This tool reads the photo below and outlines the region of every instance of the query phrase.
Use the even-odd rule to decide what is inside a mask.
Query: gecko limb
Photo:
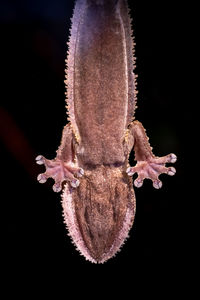
[[[128,133],[134,137],[134,142],[135,159],[137,160],[137,164],[133,167],[128,167],[126,171],[129,176],[131,176],[135,173],[139,174],[134,183],[134,185],[139,188],[143,185],[143,180],[146,178],[152,179],[154,188],[158,189],[162,187],[162,183],[158,178],[160,174],[164,173],[173,176],[176,172],[175,167],[166,167],[165,164],[168,163],[175,163],[177,159],[176,155],[172,153],[168,155],[161,157],[156,157],[152,152],[152,148],[151,148],[144,128],[140,122],[134,121],[131,125]]]
[[[68,125],[64,127],[61,144],[57,151],[57,155],[55,159],[51,160],[45,158],[44,156],[40,155],[36,157],[36,163],[40,165],[44,164],[46,168],[46,172],[39,174],[37,178],[40,183],[45,183],[48,178],[53,178],[55,182],[53,186],[54,192],[60,192],[62,189],[62,183],[68,181],[66,182],[70,182],[71,186],[74,188],[78,187],[80,182],[77,178],[84,175],[84,170],[77,165],[74,161],[73,140],[73,134],[71,128],[69,123]]]

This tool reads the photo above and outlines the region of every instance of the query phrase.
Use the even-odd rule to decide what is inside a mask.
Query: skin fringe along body
[[[139,174],[133,184],[137,187],[141,187],[145,178],[151,179],[155,188],[161,188],[162,184],[158,177],[162,172],[173,176],[176,170],[172,167],[166,167],[165,163],[173,163],[177,160],[175,154],[171,154],[161,157],[156,157],[152,152],[145,130],[140,122],[134,120],[137,96],[135,68],[134,45],[128,7],[126,0],[77,0],[73,14],[72,25],[68,46],[69,50],[66,62],[66,99],[68,114],[68,123],[63,130],[61,143],[53,160],[49,160],[41,155],[37,156],[36,163],[45,165],[46,172],[38,175],[38,181],[43,184],[50,177],[56,181],[52,188],[56,192],[62,191],[62,202],[64,219],[70,236],[80,253],[88,260],[94,263],[103,263],[115,255],[128,236],[129,231],[133,224],[136,210],[136,202],[132,179],[134,173]],[[133,147],[137,164],[132,168],[129,164],[129,155]]]

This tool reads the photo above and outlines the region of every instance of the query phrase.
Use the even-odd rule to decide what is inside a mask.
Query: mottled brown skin
[[[120,231],[122,227],[128,206],[132,211],[132,221],[133,223],[135,208],[135,200],[131,182],[127,175],[123,176],[123,169],[101,165],[97,167],[92,171],[87,171],[86,174],[82,180],[80,186],[74,191],[73,198],[75,202],[75,207],[76,215],[81,233],[85,242],[86,246],[89,250],[92,257],[97,261],[101,261],[105,254],[108,253]]]
[[[37,177],[42,184],[51,176],[55,181],[53,188],[57,193],[63,189],[62,200],[65,221],[70,234],[75,244],[86,259],[96,263],[102,263],[113,256],[124,242],[133,223],[136,209],[135,198],[131,176],[137,172],[138,176],[134,183],[137,187],[141,186],[145,178],[150,178],[155,188],[161,188],[161,183],[158,177],[162,172],[173,176],[176,169],[165,167],[165,163],[175,162],[176,157],[173,153],[160,158],[154,156],[144,129],[141,123],[137,121],[132,122],[136,105],[136,77],[134,73],[134,63],[132,33],[126,0],[79,0],[76,4],[73,18],[67,63],[67,105],[69,117],[69,124],[65,126],[60,147],[54,160],[48,160],[41,156],[36,159],[38,164],[45,164],[47,171]],[[138,162],[135,167],[129,167],[128,158],[133,146],[135,151],[135,156]]]

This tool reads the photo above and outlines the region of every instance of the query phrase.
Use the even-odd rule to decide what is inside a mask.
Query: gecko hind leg
[[[129,167],[127,170],[127,174],[131,177],[134,173],[138,173],[138,178],[134,181],[134,185],[139,188],[143,185],[143,180],[146,178],[152,179],[154,188],[158,189],[162,187],[162,182],[158,179],[159,175],[164,173],[169,175],[171,176],[175,175],[176,171],[174,167],[166,167],[165,164],[166,162],[173,163],[175,159],[175,155],[173,154],[169,154],[166,161],[166,157],[152,158],[146,161],[138,161],[135,167]],[[163,163],[161,163],[161,158],[163,161]]]
[[[64,162],[61,160],[57,158],[53,160],[49,160],[44,157],[44,156],[40,155],[36,157],[36,163],[42,165],[40,164],[44,164],[46,168],[46,172],[41,174],[39,174],[37,178],[40,183],[44,183],[46,182],[48,178],[53,178],[55,181],[55,185],[54,183],[53,188],[54,192],[60,192],[62,189],[62,184],[65,180],[66,181],[70,182],[71,186],[75,188],[79,186],[79,180],[74,176],[80,177],[84,175],[84,172],[82,168],[79,168],[75,166],[72,162]]]
[[[176,155],[172,153],[168,155],[161,157],[157,157],[153,155],[152,150],[148,141],[145,130],[140,122],[136,121],[131,124],[130,133],[134,139],[134,143],[135,157],[137,161],[136,166],[132,167],[128,167],[126,171],[129,176],[131,176],[135,173],[139,174],[134,183],[134,185],[139,188],[143,185],[143,179],[147,178],[152,180],[154,188],[158,189],[162,187],[162,182],[158,179],[159,175],[163,173],[167,174],[171,176],[175,175],[176,171],[174,167],[166,167],[165,164],[168,163],[175,163],[177,159]]]
[[[69,123],[64,128],[60,147],[57,151],[57,155],[55,159],[51,160],[45,158],[44,156],[40,155],[36,157],[36,163],[40,165],[44,164],[46,168],[46,172],[39,174],[37,178],[40,183],[45,183],[48,178],[53,178],[55,182],[52,189],[56,192],[60,192],[62,189],[62,182],[69,182],[73,188],[78,188],[80,181],[79,183],[78,177],[82,177],[84,174],[84,170],[77,165],[74,161],[73,137],[72,131]]]

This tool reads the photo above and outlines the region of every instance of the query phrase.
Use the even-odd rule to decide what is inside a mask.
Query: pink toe
[[[37,179],[40,183],[44,183],[48,180],[47,179],[45,174],[39,174],[37,178]]]
[[[62,190],[62,187],[60,183],[55,183],[53,186],[53,191],[58,193],[59,192]]]
[[[162,182],[159,180],[154,180],[153,183],[153,187],[157,189],[160,189],[162,186]]]
[[[134,181],[134,185],[138,188],[142,186],[143,184],[143,180],[139,179],[137,179]]]
[[[176,169],[173,167],[169,167],[168,170],[167,174],[171,176],[174,176],[176,172]]]

